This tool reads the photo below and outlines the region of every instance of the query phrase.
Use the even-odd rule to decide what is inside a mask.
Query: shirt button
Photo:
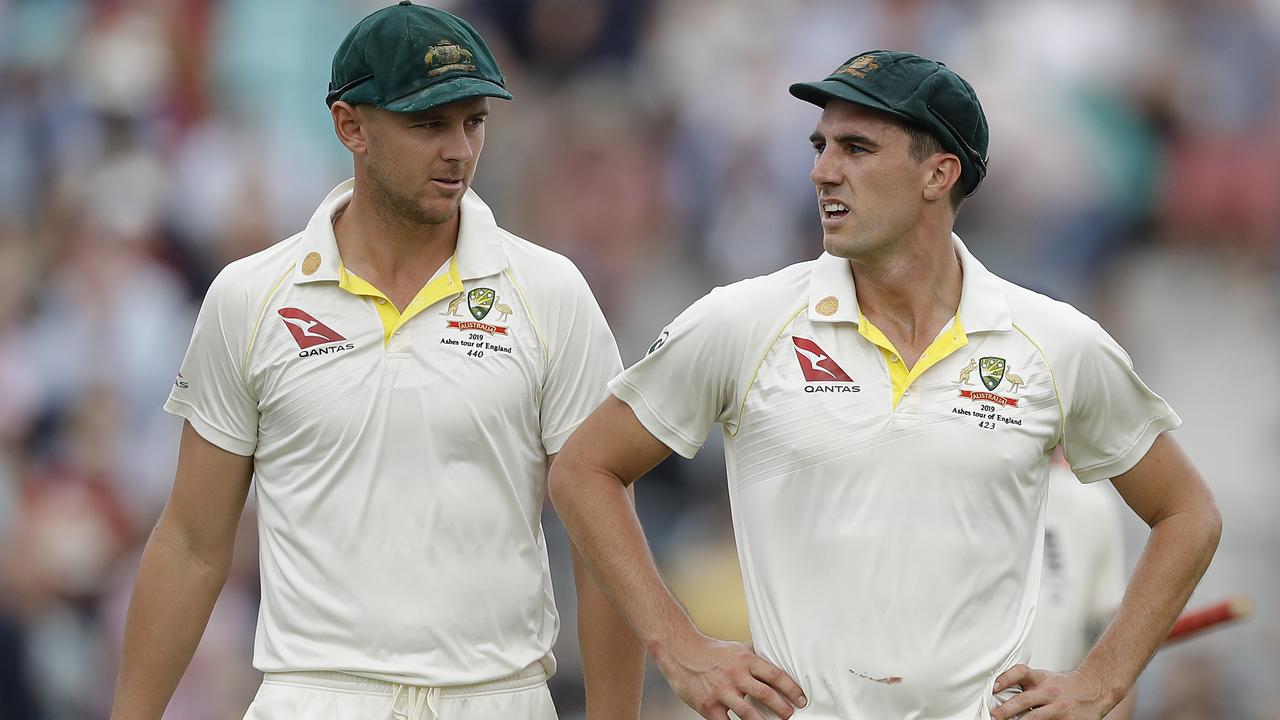
[[[377,298],[376,302],[380,305],[385,305],[387,301],[385,298]]]
[[[895,363],[897,363],[899,360],[898,356],[894,355],[890,355],[890,362]]]

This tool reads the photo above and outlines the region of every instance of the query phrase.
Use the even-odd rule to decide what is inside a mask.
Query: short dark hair
[[[923,128],[912,123],[903,121],[901,125],[910,138],[909,153],[913,160],[920,162],[936,153],[949,152],[935,135]],[[964,184],[964,177],[957,179],[950,192],[949,198],[953,212],[957,212],[965,199]]]

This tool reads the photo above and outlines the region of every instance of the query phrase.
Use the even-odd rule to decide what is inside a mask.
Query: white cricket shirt
[[[888,340],[859,313],[849,262],[830,255],[712,291],[664,329],[648,356],[609,383],[611,392],[630,405],[647,429],[679,454],[692,457],[716,422],[723,424],[732,513],[755,649],[794,676],[811,702],[798,719],[915,718],[974,720],[987,717],[994,677],[1026,657],[1025,646],[1040,585],[1043,505],[1050,454],[1060,440],[1075,471],[1086,482],[1117,475],[1137,464],[1159,433],[1179,425],[1178,417],[1134,373],[1128,355],[1095,323],[1072,308],[993,276],[953,238],[964,271],[959,312],[912,369],[905,369]]]
[[[1055,462],[1051,465],[1045,523],[1044,568],[1030,643],[1032,667],[1064,672],[1074,670],[1085,657],[1120,605],[1125,590],[1124,545],[1119,504],[1104,483],[1084,485],[1069,470]]]
[[[340,670],[392,681],[434,686],[481,682],[510,674],[549,654],[558,629],[540,517],[544,502],[547,460],[606,395],[606,382],[621,368],[617,348],[585,280],[568,259],[504,232],[481,199],[469,190],[463,201],[456,256],[401,314],[375,289],[342,268],[331,221],[351,198],[352,180],[332,190],[302,233],[226,267],[208,291],[167,410],[188,419],[203,438],[232,453],[253,456],[259,516],[262,599],[255,645],[255,666],[262,671]]]

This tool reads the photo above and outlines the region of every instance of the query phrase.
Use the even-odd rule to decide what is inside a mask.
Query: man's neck
[[[377,287],[399,306],[413,296],[455,252],[460,226],[460,212],[447,222],[436,224],[424,224],[411,222],[392,213],[379,210],[357,191],[348,205],[334,221],[334,232],[343,266],[349,271]]]
[[[882,257],[850,260],[859,308],[864,316],[885,334],[908,362],[910,366],[958,311],[962,287],[962,269],[948,230],[914,238],[905,242],[892,253]]]

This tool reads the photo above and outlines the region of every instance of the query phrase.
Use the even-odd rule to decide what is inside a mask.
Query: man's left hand
[[[1008,720],[1015,718],[1022,720],[1101,720],[1114,705],[1109,688],[1101,679],[1081,669],[1067,673],[1059,673],[1035,669],[1021,663],[1011,668],[997,678],[993,692],[998,693],[1016,685],[1021,686],[1022,691],[997,707],[991,714],[992,720]]]

